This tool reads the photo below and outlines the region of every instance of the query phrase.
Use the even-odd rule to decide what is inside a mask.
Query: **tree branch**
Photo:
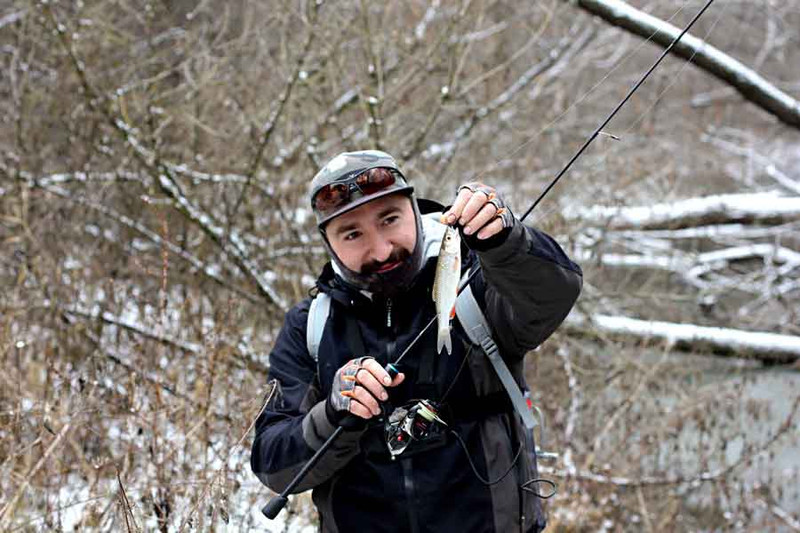
[[[691,61],[704,71],[736,89],[744,98],[772,114],[787,125],[800,129],[800,102],[782,91],[737,60],[698,38],[686,34],[673,49],[674,54]],[[620,0],[577,0],[578,6],[612,24],[644,38],[650,38],[656,43],[664,47],[668,46],[680,33],[681,29],[628,5]],[[571,3],[575,0],[565,0]]]
[[[621,316],[613,316],[598,314],[588,317],[572,314],[564,324],[568,331],[583,334],[600,331],[605,334],[622,336],[646,342],[665,342],[677,349],[699,350],[708,349],[716,353],[738,357],[749,357],[768,363],[786,364],[800,360],[800,337],[773,333],[748,331],[728,328],[710,327],[687,324],[642,320]]]

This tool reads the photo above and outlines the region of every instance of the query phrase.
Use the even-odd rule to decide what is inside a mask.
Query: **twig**
[[[650,533],[654,531],[652,522],[647,508],[646,503],[643,492],[642,487],[637,487],[636,493],[640,509],[645,522],[646,530]]]
[[[756,502],[766,508],[771,513],[778,518],[794,531],[800,532],[800,520],[792,516],[792,514],[773,503],[769,503],[762,499],[757,499]]]
[[[59,22],[50,4],[42,3],[40,5],[52,24],[81,82],[88,106],[102,113],[111,126],[133,150],[133,153],[142,164],[156,175],[155,183],[166,196],[172,199],[174,208],[202,230],[234,263],[247,277],[254,281],[262,297],[282,311],[286,311],[288,306],[286,302],[261,273],[259,268],[251,259],[241,236],[234,230],[228,231],[215,221],[213,217],[197,206],[184,195],[171,168],[159,160],[153,152],[145,148],[136,136],[137,130],[128,124],[124,117],[114,115],[108,106],[99,105],[104,100],[90,82],[83,62],[78,56],[73,46],[65,26]]]
[[[264,410],[271,400],[278,388],[275,379],[270,384],[268,392],[265,394],[264,399],[260,408],[248,426],[236,442],[230,449],[231,450],[221,464],[226,465],[236,449],[240,446],[250,433],[258,418]],[[209,481],[205,483],[202,493],[195,499],[195,503],[184,518],[178,530],[184,532],[190,519],[204,501],[212,487],[219,477],[223,470],[219,469],[212,477]]]
[[[123,512],[125,519],[125,523],[128,533],[134,530],[139,531],[138,525],[133,514],[131,505],[123,485],[120,474],[118,469],[116,469],[116,475],[120,491],[119,496],[120,502],[123,508]],[[131,521],[133,524],[131,527]]]
[[[609,476],[589,471],[577,471],[572,463],[566,465],[567,469],[562,471],[546,466],[540,466],[540,472],[559,477],[567,478],[569,477],[604,484],[631,488],[655,486],[688,486],[693,489],[705,483],[715,481],[723,478],[742,466],[752,463],[757,458],[768,454],[772,446],[785,435],[792,434],[794,420],[800,406],[800,396],[797,396],[789,413],[773,436],[760,446],[756,447],[747,447],[736,461],[720,469],[701,472],[693,475],[665,477],[644,476],[637,479],[620,476]],[[568,446],[568,451],[572,450]]]
[[[563,456],[564,463],[567,469],[568,475],[577,474],[577,470],[573,458],[573,435],[577,424],[578,416],[582,401],[582,392],[577,379],[573,371],[572,366],[569,349],[562,345],[556,352],[562,360],[564,371],[568,379],[568,387],[570,395],[570,402],[564,434],[565,450]]]
[[[5,530],[9,528],[16,506],[26,490],[30,485],[32,477],[36,475],[53,453],[60,442],[67,434],[71,427],[71,423],[67,422],[61,429],[55,437],[39,460],[27,474],[23,482],[9,502],[3,508],[0,512],[0,530]]]

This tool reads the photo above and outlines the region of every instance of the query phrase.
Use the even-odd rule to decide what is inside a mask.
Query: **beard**
[[[384,262],[373,261],[362,266],[358,276],[367,290],[384,297],[391,297],[407,289],[410,282],[416,273],[419,267],[412,258],[412,252],[404,248],[396,248]],[[397,265],[387,271],[381,272],[381,269],[393,264]]]

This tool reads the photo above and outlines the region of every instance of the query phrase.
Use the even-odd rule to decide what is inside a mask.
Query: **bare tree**
[[[522,212],[652,60],[667,33],[624,31],[585,12],[592,2],[480,0],[390,2],[173,2],[10,0],[0,8],[0,278],[0,349],[4,369],[0,397],[0,529],[144,530],[261,526],[254,509],[268,495],[248,470],[250,426],[270,391],[267,357],[287,308],[307,294],[326,257],[307,205],[306,185],[323,161],[342,150],[377,146],[397,155],[419,194],[447,204],[461,181],[490,180]],[[529,381],[548,422],[543,447],[558,457],[543,467],[561,486],[549,507],[552,524],[570,529],[698,529],[796,527],[799,502],[792,492],[796,470],[797,377],[773,366],[797,359],[800,158],[796,126],[799,3],[760,1],[716,4],[700,22],[682,56],[667,60],[528,221],[555,235],[585,269],[585,292],[570,323],[529,357]],[[694,3],[670,1],[631,6],[676,27],[689,18]],[[769,116],[758,105],[770,106],[739,85],[757,71],[761,88],[789,106]],[[307,495],[292,500],[286,526],[315,521]],[[701,61],[712,49],[733,58],[723,76]]]

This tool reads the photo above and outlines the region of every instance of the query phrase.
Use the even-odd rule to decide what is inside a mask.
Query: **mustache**
[[[401,263],[406,261],[410,257],[411,253],[410,251],[404,248],[396,248],[385,261],[372,261],[363,265],[360,273],[363,275],[369,275],[377,273],[380,269],[389,264],[400,262]]]

